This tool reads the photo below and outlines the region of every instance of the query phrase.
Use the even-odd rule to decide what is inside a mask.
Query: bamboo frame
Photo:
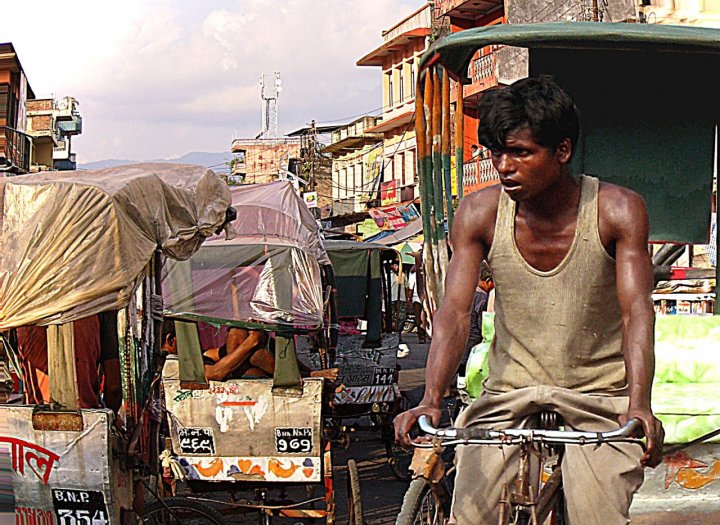
[[[445,203],[448,225],[448,231],[450,239],[452,239],[452,229],[454,216],[452,188],[450,155],[451,151],[451,135],[450,96],[450,79],[448,73],[442,69],[442,125],[441,154],[443,181],[444,183]]]
[[[464,187],[464,98],[464,86],[461,82],[457,82],[457,98],[455,116],[456,121],[455,128],[455,157],[458,200],[463,199]]]

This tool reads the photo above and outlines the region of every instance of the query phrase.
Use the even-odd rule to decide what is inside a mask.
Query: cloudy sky
[[[228,151],[233,136],[254,137],[261,130],[260,74],[280,71],[284,89],[279,99],[280,134],[305,126],[312,118],[321,123],[343,121],[381,107],[380,68],[355,66],[357,60],[382,43],[381,32],[424,4],[424,0],[134,0],[112,1],[84,0],[2,0],[3,20],[0,26],[0,42],[13,42],[36,97],[72,95],[80,101],[84,130],[73,142],[80,163],[112,158],[139,160],[178,157],[190,151]]]

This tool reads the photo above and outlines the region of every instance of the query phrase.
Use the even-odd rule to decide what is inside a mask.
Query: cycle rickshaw
[[[400,339],[397,314],[391,300],[391,264],[401,262],[398,252],[383,245],[345,240],[327,240],[324,244],[331,262],[336,292],[330,306],[333,310],[332,321],[338,325],[336,348],[332,353],[333,363],[339,369],[338,386],[330,397],[327,419],[330,435],[341,444],[348,445],[350,430],[364,430],[379,431],[385,446],[389,464],[395,477],[409,480],[409,455],[394,443],[392,418],[405,408],[406,402],[398,387],[399,369],[397,357]],[[320,355],[308,351],[309,345],[305,344],[300,347],[301,356],[313,367],[321,366]]]
[[[100,524],[133,523],[143,512],[143,481],[153,474],[158,445],[151,430],[155,427],[146,403],[152,389],[149,381],[157,356],[156,337],[161,315],[159,269],[164,258],[184,259],[193,254],[204,240],[223,227],[231,198],[226,185],[217,174],[198,166],[170,164],[141,164],[82,172],[51,172],[0,179],[0,330],[5,353],[21,380],[21,390],[0,406],[0,417],[5,425],[0,441],[10,449],[17,524],[87,523]],[[97,405],[88,409],[78,385],[80,374],[93,372],[78,365],[91,353],[76,337],[75,324],[103,312],[113,312],[108,338],[100,342],[117,348],[123,399],[117,418],[112,410]],[[37,358],[47,364],[28,369],[29,357],[18,352],[19,328],[40,326],[47,345]],[[48,385],[49,404],[44,397],[25,405],[23,399],[40,380],[42,374]],[[108,394],[110,377],[106,369],[104,394]]]
[[[328,369],[336,335],[329,321],[333,287],[330,261],[321,241],[317,223],[290,183],[280,181],[232,188],[232,204],[239,218],[230,224],[234,234],[233,239],[211,239],[188,261],[169,262],[164,271],[165,315],[174,322],[179,355],[167,358],[161,380],[169,434],[164,455],[167,463],[175,465],[175,478],[183,479],[188,490],[183,499],[198,505],[211,503],[212,523],[223,523],[218,514],[257,513],[262,523],[270,523],[275,517],[336,523],[331,442],[326,435],[324,420],[333,384],[326,385],[298,360],[296,348],[303,343],[306,352],[316,359],[316,370]],[[233,327],[270,334],[268,344],[275,348],[273,377],[261,378],[229,378],[222,381],[206,381],[202,353],[206,348],[220,346]],[[357,470],[352,459],[349,463],[349,510],[351,523],[361,523],[362,515]],[[227,491],[234,495],[228,500],[209,492]],[[156,509],[168,501],[160,498]]]
[[[418,163],[425,238],[424,252],[430,311],[442,301],[445,271],[449,255],[445,221],[452,236],[451,135],[456,139],[454,154],[462,160],[465,114],[473,110],[463,100],[464,85],[471,83],[467,68],[480,49],[491,50],[499,56],[495,78],[505,78],[551,74],[572,95],[582,112],[582,130],[570,170],[576,174],[585,173],[634,189],[645,197],[650,215],[650,239],[655,243],[707,244],[709,230],[720,110],[714,73],[720,64],[720,31],[710,29],[622,23],[560,22],[524,25],[512,24],[473,29],[452,34],[434,43],[421,59],[416,101],[416,126],[419,156]],[[720,430],[698,431],[717,415],[712,407],[705,406],[684,416],[702,424],[693,432],[679,433],[669,439],[681,441],[673,449],[674,454],[665,457],[665,473],[651,473],[648,498],[671,499],[695,494],[689,491],[704,491],[705,496],[716,497],[717,484],[711,483],[713,469],[705,471],[710,462],[697,461],[684,451],[720,434]],[[422,523],[443,523],[448,509],[432,489],[425,500],[412,502],[425,510]],[[680,406],[654,405],[656,413],[677,428]],[[441,476],[420,459],[417,474],[437,485]],[[463,191],[463,162],[457,162],[457,185],[460,199]],[[656,278],[673,278],[668,265],[657,265]],[[451,81],[456,94],[454,127],[451,122]],[[400,514],[411,523],[420,515],[409,511]],[[666,253],[657,252],[656,262],[670,263]],[[531,510],[537,502],[526,501],[526,507]],[[695,452],[708,456],[708,451],[695,448]],[[713,273],[716,279],[720,276],[717,264]],[[715,320],[706,317],[703,324],[712,324]],[[710,277],[707,270],[695,274]],[[683,273],[694,276],[694,269]]]

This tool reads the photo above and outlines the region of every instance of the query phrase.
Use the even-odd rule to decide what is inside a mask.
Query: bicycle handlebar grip
[[[644,435],[642,424],[639,419],[631,418],[626,423],[624,426],[620,428],[620,435],[623,437],[632,437],[638,435]]]

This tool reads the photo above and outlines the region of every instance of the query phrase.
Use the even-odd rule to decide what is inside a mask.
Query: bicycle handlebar
[[[601,432],[548,430],[540,429],[522,429],[512,428],[501,430],[497,430],[489,428],[457,428],[451,427],[443,429],[434,428],[427,417],[423,415],[418,418],[418,425],[422,431],[436,438],[443,445],[471,444],[484,445],[513,445],[528,441],[551,444],[577,444],[582,445],[618,442],[643,443],[642,439],[633,436],[637,430],[642,428],[639,420],[632,418],[622,427],[616,430]],[[435,443],[413,443],[414,447],[425,448],[433,447]]]

